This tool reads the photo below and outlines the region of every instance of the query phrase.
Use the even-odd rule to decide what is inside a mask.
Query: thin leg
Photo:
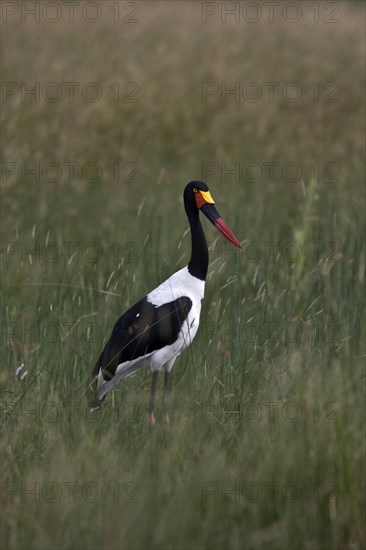
[[[156,400],[157,378],[158,380],[158,371],[154,371],[152,377],[152,381],[150,397],[148,409],[147,422],[150,429],[154,426],[155,422],[154,412],[153,411]]]
[[[164,385],[163,406],[163,422],[168,425],[170,421],[168,412],[168,408],[170,392],[170,387],[169,372],[165,370],[164,381]]]

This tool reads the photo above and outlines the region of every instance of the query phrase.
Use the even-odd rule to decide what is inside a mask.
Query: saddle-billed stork
[[[90,385],[91,394],[90,405],[92,411],[98,409],[106,395],[119,381],[132,375],[144,368],[150,368],[152,372],[152,382],[148,413],[148,424],[151,428],[155,422],[153,409],[156,399],[158,372],[164,371],[164,384],[163,407],[165,421],[169,422],[166,399],[169,389],[169,374],[178,355],[192,343],[198,329],[200,313],[209,261],[207,242],[199,217],[200,210],[226,238],[237,247],[242,246],[218,213],[208,187],[203,181],[192,181],[186,185],[183,196],[185,209],[191,229],[191,258],[187,266],[175,273],[133,306],[119,318],[112,331],[111,335],[94,368]]]

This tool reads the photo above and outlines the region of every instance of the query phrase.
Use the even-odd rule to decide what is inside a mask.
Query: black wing
[[[192,307],[192,302],[190,298],[184,296],[171,302],[156,307],[144,298],[128,310],[117,322],[112,331],[111,336],[98,360],[93,371],[94,378],[101,369],[104,380],[110,380],[114,375],[118,365],[124,362],[136,359],[175,342],[183,323]]]

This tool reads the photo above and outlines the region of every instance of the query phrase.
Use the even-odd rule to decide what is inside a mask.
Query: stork
[[[169,422],[167,406],[167,398],[169,391],[169,376],[174,363],[179,354],[192,343],[199,326],[200,313],[209,261],[207,242],[199,217],[200,210],[220,232],[234,245],[242,247],[216,209],[214,201],[206,184],[200,181],[192,181],[186,185],[183,196],[185,209],[189,221],[191,236],[191,256],[188,265],[171,276],[129,309],[118,319],[106,344],[93,370],[91,383],[89,387],[91,392],[90,404],[91,410],[98,410],[108,392],[121,380],[133,375],[142,369],[150,368],[152,372],[152,382],[147,417],[147,421],[150,428],[155,424],[154,409],[159,371],[164,372],[163,412],[165,422]]]

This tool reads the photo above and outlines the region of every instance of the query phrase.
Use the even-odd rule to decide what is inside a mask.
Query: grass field
[[[364,381],[365,372],[364,101],[364,5],[360,2],[296,3],[286,12],[282,1],[271,23],[264,3],[238,3],[237,21],[223,13],[223,3],[148,2],[120,4],[105,1],[84,10],[86,3],[76,4],[72,23],[64,4],[39,2],[39,23],[17,2],[3,4],[2,45],[2,205],[1,478],[1,546],[5,549],[224,549],[360,549],[365,547],[365,464]],[[170,427],[162,427],[160,384],[156,427],[150,435],[145,428],[151,374],[143,372],[117,386],[98,414],[89,414],[85,394],[92,368],[117,318],[165,277],[187,263],[191,247],[182,200],[183,186],[192,179],[206,180],[220,212],[244,246],[236,251],[204,220],[211,258],[200,329],[193,345],[180,356],[174,367]]]

